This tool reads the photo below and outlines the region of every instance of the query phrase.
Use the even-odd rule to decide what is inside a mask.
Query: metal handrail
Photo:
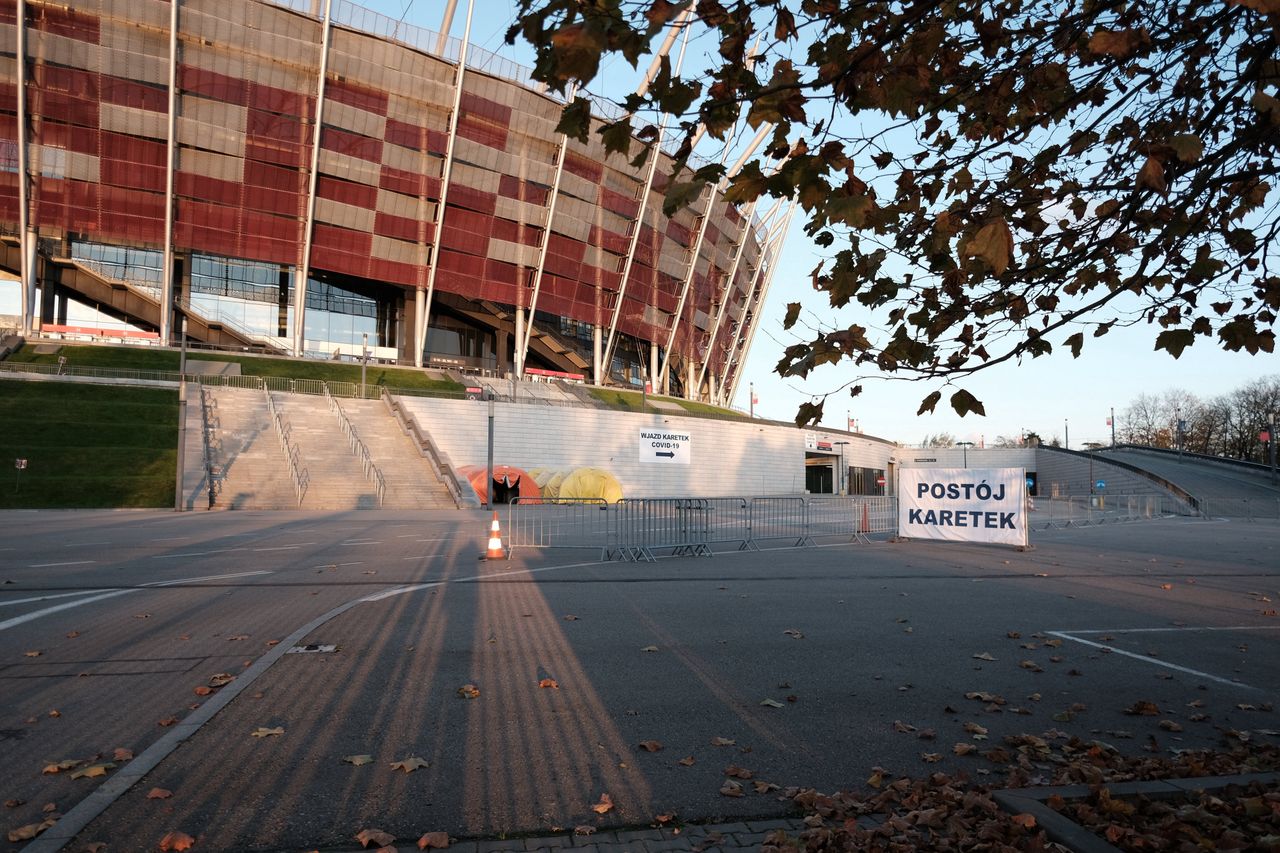
[[[472,506],[479,506],[479,502],[472,489],[463,487],[463,480],[446,457],[441,454],[428,434],[422,432],[416,420],[407,416],[403,408],[384,386],[381,395],[383,402],[394,417],[404,433],[411,437],[419,449],[420,454],[424,456],[432,467],[437,479],[445,485],[456,505],[460,508],[465,504]]]
[[[299,509],[302,504],[309,485],[309,472],[302,461],[299,449],[291,440],[291,427],[276,408],[270,390],[264,387],[269,412],[276,429],[280,446],[286,457],[295,491]]]
[[[209,391],[201,385],[200,393],[202,424],[203,461],[206,478],[209,510],[214,507],[217,491],[218,482],[215,478],[214,472],[213,449],[213,427],[208,399]]]
[[[361,460],[365,476],[374,484],[379,506],[383,505],[386,487],[385,477],[373,460],[368,448],[360,438],[357,430],[328,388],[326,383],[324,387],[324,395],[342,430],[348,438],[351,450]]]
[[[246,340],[261,344],[278,354],[289,354],[291,351],[288,346],[271,337],[249,329],[229,318],[220,312],[215,316],[211,316],[193,305],[188,298],[179,297],[174,299],[175,306],[179,308],[185,313],[189,313],[198,317],[207,324],[217,325],[227,328]]]

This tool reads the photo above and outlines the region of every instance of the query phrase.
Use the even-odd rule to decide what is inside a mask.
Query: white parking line
[[[219,549],[206,551],[171,554],[152,555],[152,559],[169,559],[181,557],[202,556],[214,554],[227,553],[246,550],[245,548],[230,548],[228,549]]]
[[[1074,630],[1067,633],[1080,635],[1099,634],[1106,634],[1110,635],[1119,634],[1175,632],[1206,632],[1229,631],[1257,631],[1280,630],[1280,625],[1262,626],[1254,625],[1252,626],[1213,626],[1199,627],[1181,626],[1101,630],[1097,629],[1081,630]]]
[[[109,598],[137,592],[145,588],[167,587],[196,582],[269,574],[271,571],[253,571],[247,572],[179,579],[143,584],[138,587],[112,591],[32,612],[0,622],[0,630],[5,630],[51,614]]]
[[[28,568],[58,567],[65,566],[91,564],[97,562],[93,560],[83,560],[81,561],[59,562],[52,563],[36,564],[29,565]]]
[[[255,552],[260,552],[275,551],[297,549],[300,545],[286,545],[284,546],[277,546],[256,548],[252,549]]]
[[[0,607],[20,604],[37,602],[61,598],[72,597],[82,595],[87,595],[107,591],[100,589],[92,589],[70,592],[39,596],[21,599],[0,601]]]
[[[1071,633],[1059,631],[1047,631],[1049,635],[1072,641],[1151,664],[1209,680],[1226,685],[1252,690],[1259,689],[1238,680],[1225,678],[1201,671],[1153,658],[1149,656],[1127,651],[1107,644],[1096,642],[1072,635]],[[1075,633],[1086,633],[1082,631]]]
[[[65,543],[63,547],[79,547],[88,546],[107,545],[111,544],[110,541],[105,541]]]

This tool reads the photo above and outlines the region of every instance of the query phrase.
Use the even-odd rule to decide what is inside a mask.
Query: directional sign
[[[1096,489],[1099,490],[1105,489],[1106,484],[1104,480],[1100,479],[1096,481],[1095,486]]]
[[[673,431],[652,429],[640,429],[639,434],[639,459],[641,463],[674,464],[689,465],[691,460],[691,436],[687,433]]]

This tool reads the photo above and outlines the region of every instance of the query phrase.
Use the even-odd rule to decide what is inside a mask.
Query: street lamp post
[[[968,448],[974,446],[974,442],[968,441],[959,441],[955,443],[963,449],[963,467],[967,469],[967,452]]]
[[[1069,439],[1069,420],[1064,418],[1064,449],[1070,450]]]
[[[368,333],[363,333],[362,355],[361,366],[361,398],[365,398],[366,380],[366,372],[369,354],[368,343]]]
[[[847,490],[844,485],[846,479],[847,471],[844,461],[844,446],[850,443],[847,441],[836,441],[835,443],[840,449],[840,470],[837,479],[837,494],[845,494]]]
[[[1269,450],[1269,461],[1271,472],[1271,480],[1273,484],[1277,484],[1277,459],[1276,436],[1277,420],[1280,419],[1280,412],[1274,411],[1270,413]]]

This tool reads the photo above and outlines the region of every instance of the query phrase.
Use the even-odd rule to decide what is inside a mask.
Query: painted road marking
[[[198,552],[193,552],[170,554],[152,555],[152,559],[169,559],[181,557],[201,556],[247,550],[244,548],[231,548],[227,549],[221,549]]]
[[[352,546],[367,545],[381,544],[381,540],[345,540],[337,544],[346,546],[348,545]]]
[[[102,600],[139,591],[145,588],[167,587],[196,582],[269,574],[269,571],[254,571],[220,575],[208,576],[149,583],[132,588],[112,591],[32,612],[0,622],[0,630],[5,630],[54,613]]]
[[[1087,630],[1074,630],[1068,633],[1081,635],[1096,634],[1119,634],[1173,632],[1205,632],[1228,631],[1255,631],[1280,630],[1280,625],[1273,625],[1269,626],[1232,626],[1194,627],[1182,626],[1147,628],[1137,628],[1106,630],[1091,629]]]
[[[364,564],[365,561],[350,561],[352,562],[332,563],[328,563],[311,567],[314,569],[325,569],[345,566],[360,565]]]
[[[90,564],[97,562],[93,560],[83,560],[81,561],[60,562],[40,564],[33,564],[27,567],[32,568],[55,567]]]
[[[251,550],[258,552],[275,551],[295,549],[301,546],[298,545],[287,545],[283,546],[278,546],[255,548]]]
[[[112,544],[108,541],[98,541],[96,542],[87,542],[65,543],[63,547],[79,547],[86,546],[107,545]]]
[[[38,602],[47,600],[99,593],[108,591],[103,589],[92,589],[40,596],[14,600],[0,601],[0,607],[27,603]]]
[[[169,537],[153,538],[152,541],[159,542],[168,541],[172,541],[191,538],[188,536],[177,536],[175,537]]]
[[[1058,631],[1048,631],[1049,635],[1072,641],[1144,662],[1227,685],[1252,690],[1259,689],[1238,680],[1225,678],[1158,659],[1145,655],[1127,651],[1107,644],[1096,642],[1072,635],[1071,633]]]

